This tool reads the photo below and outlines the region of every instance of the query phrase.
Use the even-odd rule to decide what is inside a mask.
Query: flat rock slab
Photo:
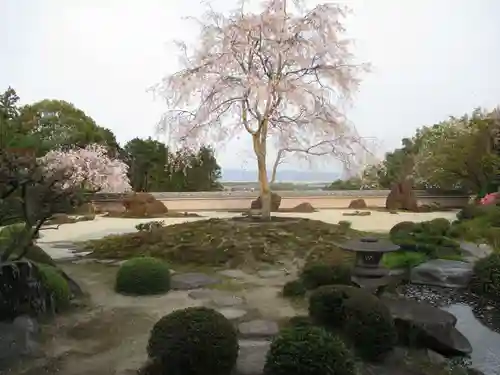
[[[232,308],[227,307],[229,308],[221,308],[217,310],[220,313],[230,320],[235,320],[239,319],[243,317],[247,314],[247,311],[242,309]]]
[[[241,336],[249,338],[254,338],[258,337],[265,338],[269,338],[275,336],[279,331],[279,327],[277,323],[273,321],[265,320],[253,320],[248,322],[244,322],[238,325],[238,329]]]
[[[171,288],[174,290],[185,290],[196,289],[215,284],[219,283],[221,279],[202,273],[180,273],[172,276],[171,281]]]
[[[241,270],[235,269],[229,269],[227,270],[219,271],[218,274],[219,274],[226,277],[237,279],[244,279],[250,276],[248,274]]]
[[[442,310],[427,303],[401,299],[396,299],[382,298],[382,300],[389,310],[401,335],[415,338],[426,347],[446,356],[461,355],[466,355],[472,353],[472,348],[470,343],[465,336],[458,331],[455,327],[458,319],[452,314]]]
[[[236,366],[235,375],[261,375],[263,372],[267,354],[270,348],[270,341],[248,340],[239,340],[240,349]]]
[[[473,265],[468,262],[440,259],[435,259],[423,263],[413,268],[410,273],[410,282],[416,284],[420,284],[454,288],[467,288],[473,273]]]
[[[285,276],[285,272],[282,270],[262,270],[257,272],[258,276],[262,278],[277,278]]]

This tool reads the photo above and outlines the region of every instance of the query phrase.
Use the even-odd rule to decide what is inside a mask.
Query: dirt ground
[[[117,266],[94,263],[79,264],[65,263],[61,267],[79,283],[88,296],[70,311],[59,316],[50,322],[42,323],[41,351],[38,359],[24,361],[20,367],[10,370],[9,375],[37,375],[52,374],[75,375],[134,375],[147,358],[145,349],[151,328],[159,318],[177,309],[202,305],[203,301],[189,298],[189,291],[171,291],[165,295],[149,297],[130,297],[120,295],[114,292],[113,287]],[[293,306],[287,301],[281,298],[277,298],[283,284],[292,277],[278,272],[272,277],[261,277],[234,270],[236,277],[221,277],[221,283],[212,286],[214,293],[242,297],[245,302],[244,307],[234,307],[248,312],[242,320],[247,320],[265,317],[276,321],[305,312],[298,306]]]

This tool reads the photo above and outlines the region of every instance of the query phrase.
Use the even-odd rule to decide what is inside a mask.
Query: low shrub
[[[314,325],[309,316],[295,316],[291,318],[290,318],[286,324],[285,323],[285,327],[290,328],[309,327]]]
[[[70,301],[71,294],[69,286],[66,280],[56,268],[48,265],[38,264],[37,266],[39,271],[42,284],[47,291],[52,297],[55,304],[56,310],[60,311],[68,306]]]
[[[433,235],[440,236],[446,236],[448,233],[450,229],[451,225],[449,220],[444,218],[438,218],[425,222],[424,223],[425,227],[425,232],[426,232]]]
[[[321,286],[327,285],[340,284],[351,285],[351,267],[344,264],[332,265],[315,263],[317,264],[310,264],[305,266],[301,273],[300,277],[305,287],[309,290],[313,290]]]
[[[295,281],[290,281],[285,284],[283,288],[282,293],[283,297],[287,297],[291,298],[296,297],[302,297],[306,295],[307,290],[302,281],[300,280],[293,280]]]
[[[177,375],[229,375],[235,366],[239,349],[237,333],[232,323],[217,311],[204,307],[191,307],[182,310],[178,310],[160,319],[152,329],[147,347],[147,351],[150,358],[158,360],[165,364],[162,374]]]
[[[151,222],[141,223],[138,224],[134,227],[139,231],[145,231],[150,232],[156,229],[160,229],[164,227],[165,226],[165,222],[163,221],[149,221]]]
[[[139,257],[128,260],[119,268],[116,279],[115,290],[120,293],[132,295],[147,295],[158,294],[166,292],[170,289],[170,271],[168,265],[161,260],[150,257]]]
[[[412,251],[399,251],[391,253],[385,254],[384,255],[382,260],[382,264],[386,267],[390,269],[405,269],[412,268],[428,260],[428,256],[423,253]]]
[[[347,230],[351,228],[352,226],[352,221],[342,220],[338,222],[339,227],[344,230]]]
[[[386,306],[375,296],[359,288],[344,286],[325,286],[318,289],[311,294],[309,305],[309,313],[313,322],[330,330],[342,333],[345,338],[353,345],[360,356],[367,360],[378,360],[393,348],[397,339],[397,335],[393,320]]]
[[[415,229],[416,225],[416,223],[408,221],[404,221],[396,224],[391,228],[389,233],[391,237],[395,236],[401,233],[407,233],[411,232]]]
[[[321,328],[312,326],[306,327],[303,326],[298,328],[289,328],[282,330],[278,336],[274,339],[267,355],[263,373],[265,375],[352,375],[356,374],[354,358],[342,340],[338,337],[328,332]]]
[[[470,285],[470,289],[475,293],[479,295],[497,300],[500,300],[500,253],[494,253],[486,257],[477,261],[474,266],[474,270]]]
[[[484,211],[482,206],[475,204],[469,204],[465,206],[457,213],[457,219],[460,221],[466,220],[470,220],[484,215]]]

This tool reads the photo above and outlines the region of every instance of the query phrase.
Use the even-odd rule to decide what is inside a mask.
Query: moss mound
[[[266,359],[263,375],[352,375],[356,374],[354,358],[340,338],[318,327],[308,326],[304,325],[302,326],[283,329],[272,343]]]
[[[167,226],[156,230],[139,232],[107,237],[103,239],[88,242],[85,247],[85,251],[92,251],[91,257],[109,259],[125,259],[137,256],[151,256],[167,260],[173,263],[186,263],[209,266],[238,266],[244,264],[250,265],[261,262],[273,263],[280,259],[294,257],[304,258],[309,262],[323,261],[329,264],[337,264],[352,260],[353,255],[337,247],[334,243],[344,241],[359,233],[355,231],[343,229],[336,225],[314,220],[290,218],[282,218],[266,222],[243,218],[203,220]]]
[[[115,290],[120,293],[132,295],[149,295],[158,294],[166,292],[170,289],[170,271],[168,265],[161,260],[150,257],[138,257],[126,261],[119,269],[116,277]]]
[[[38,264],[37,266],[40,272],[41,281],[44,287],[51,295],[55,304],[56,310],[61,310],[68,307],[70,301],[71,293],[68,283],[58,270],[54,267],[42,264]]]
[[[497,300],[500,300],[500,253],[494,253],[482,259],[481,259],[475,263],[473,276],[470,283],[470,287],[473,292],[479,295]]]
[[[229,375],[233,369],[235,365],[239,349],[237,333],[232,323],[221,314],[212,309],[204,307],[190,307],[182,310],[178,310],[160,319],[153,327],[147,347],[149,357],[164,364],[163,373],[171,375],[203,375],[207,374],[216,375]]]
[[[288,282],[284,285],[282,293],[283,297],[291,298],[296,297],[302,297],[306,295],[307,290],[305,286],[301,280],[294,280]]]
[[[366,291],[358,288],[340,285],[334,285],[320,287],[310,295],[309,313],[313,322],[330,330],[342,333],[345,338],[353,345],[360,356],[367,360],[378,360],[393,349],[397,339],[397,335],[394,322],[387,308],[377,297]]]

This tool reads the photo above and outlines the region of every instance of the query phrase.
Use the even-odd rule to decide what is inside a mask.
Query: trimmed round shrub
[[[51,295],[55,304],[56,310],[60,310],[66,308],[69,304],[71,296],[71,292],[68,283],[58,270],[54,267],[47,265],[42,264],[38,264],[37,266],[39,270],[42,284],[44,287]]]
[[[309,300],[309,315],[313,323],[330,329],[341,329],[344,325],[346,316],[345,309],[345,302],[352,297],[351,296],[359,291],[359,288],[351,286],[339,285],[329,285],[320,287],[311,293]]]
[[[415,230],[416,226],[416,223],[408,221],[404,221],[394,225],[390,230],[390,237],[398,235],[402,233],[404,234],[409,233]]]
[[[465,206],[457,213],[457,218],[459,221],[466,220],[470,220],[484,215],[484,211],[482,206],[474,204],[469,204]]]
[[[306,265],[299,276],[307,290],[313,290],[319,287],[327,285],[341,284],[350,285],[351,283],[351,267],[341,264],[337,265],[321,264],[313,264],[309,265]]]
[[[343,330],[346,336],[354,346],[358,355],[365,360],[374,361],[381,359],[393,349],[397,341],[397,333],[394,321],[388,309],[378,297],[362,290],[362,293],[353,294],[345,303],[345,310],[346,316]]]
[[[263,373],[265,375],[355,375],[355,365],[354,358],[341,339],[319,327],[311,327],[287,328],[281,331],[279,335],[274,339],[267,355]]]
[[[444,218],[437,218],[426,222],[425,228],[430,234],[444,236],[449,232],[451,226],[450,221]]]
[[[116,279],[115,290],[120,293],[131,295],[147,295],[160,294],[169,291],[170,287],[170,271],[168,265],[164,262],[158,259],[150,257],[139,257],[128,260],[119,268]]]
[[[159,361],[165,364],[164,373],[170,375],[229,375],[236,364],[239,348],[236,330],[230,321],[217,311],[204,307],[191,307],[182,310],[178,310],[160,319],[152,329],[147,348],[148,356],[157,362]]]
[[[474,270],[470,285],[470,289],[475,293],[479,295],[497,300],[500,300],[500,253],[494,253],[486,257],[477,261],[474,266]]]
[[[339,285],[320,287],[312,293],[309,303],[309,313],[313,322],[330,330],[341,332],[354,347],[361,357],[368,360],[377,360],[392,349],[396,343],[397,335],[393,319],[388,309],[377,297],[366,291],[359,288]]]
[[[308,316],[295,316],[291,318],[290,318],[286,324],[285,323],[285,327],[290,328],[308,327],[313,326],[313,324],[311,320]]]
[[[302,281],[300,280],[295,280],[287,282],[284,286],[282,293],[283,297],[304,297],[307,291]]]

